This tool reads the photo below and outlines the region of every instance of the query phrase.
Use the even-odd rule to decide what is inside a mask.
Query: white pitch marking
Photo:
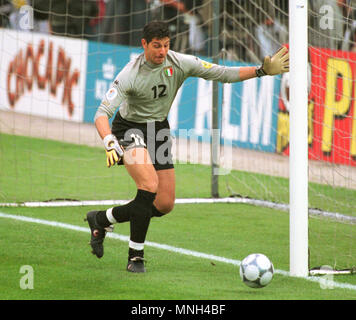
[[[107,206],[122,205],[127,203],[132,200],[85,200],[81,201],[71,200],[59,200],[55,201],[41,201],[17,203],[0,203],[0,207],[57,207],[80,206],[99,206],[105,205]],[[228,197],[226,198],[190,198],[176,199],[175,204],[182,204],[227,203],[238,203],[247,204],[289,212],[289,204],[278,203],[262,200],[239,197]],[[332,219],[336,221],[352,224],[356,224],[356,217],[345,215],[335,212],[330,212],[317,209],[309,208],[309,214],[312,216],[318,216]]]
[[[240,265],[241,261],[199,252],[182,248],[180,248],[164,244],[155,243],[155,242],[146,241],[145,245],[156,248],[185,255],[226,263],[238,266]],[[83,232],[90,233],[90,228],[82,227],[60,222],[46,220],[24,216],[18,215],[8,214],[0,212],[0,218],[5,218],[27,222],[35,223],[50,226],[62,228],[77,231]],[[333,281],[329,281],[327,284],[335,288],[338,288],[354,290],[356,291],[356,286],[348,283],[340,283]],[[129,242],[129,238],[130,237],[114,233],[107,233],[106,237],[126,242]],[[314,282],[318,282],[323,281],[321,277],[311,276],[313,277],[300,277],[303,279]],[[277,269],[273,272],[285,276],[290,276],[289,272],[282,270]]]

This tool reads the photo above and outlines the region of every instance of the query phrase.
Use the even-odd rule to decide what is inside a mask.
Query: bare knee
[[[153,193],[157,193],[159,180],[158,181],[158,176],[157,176],[154,171],[153,173],[149,174],[142,175],[142,176],[135,180],[137,188],[138,189],[145,190]]]
[[[172,200],[167,200],[166,198],[166,200],[155,203],[154,204],[157,210],[163,214],[167,214],[173,210],[174,206],[174,199]]]
[[[155,178],[152,177],[152,179],[146,180],[141,181],[137,183],[137,189],[145,190],[153,193],[157,193],[158,185],[158,181],[157,177]]]

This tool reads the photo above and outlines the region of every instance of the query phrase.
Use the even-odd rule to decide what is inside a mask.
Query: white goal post
[[[308,80],[307,75],[308,53],[308,0],[291,0],[289,10],[289,21],[290,69],[290,164],[289,168],[290,176],[290,262],[290,274],[296,276],[308,276]]]

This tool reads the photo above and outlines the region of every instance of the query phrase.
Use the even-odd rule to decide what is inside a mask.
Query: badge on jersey
[[[202,65],[205,69],[209,69],[212,68],[213,64],[203,60],[201,60]]]
[[[171,77],[173,74],[173,67],[171,66],[164,68],[164,73],[169,77]]]
[[[111,102],[117,97],[118,93],[116,89],[117,88],[112,87],[112,89],[111,87],[107,93],[106,92],[106,97],[109,102]]]

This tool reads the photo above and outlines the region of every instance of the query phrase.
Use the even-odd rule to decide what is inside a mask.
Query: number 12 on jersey
[[[153,97],[154,99],[159,98],[166,96],[166,90],[167,86],[163,84],[156,86],[154,86],[150,89],[152,90],[154,95]]]

